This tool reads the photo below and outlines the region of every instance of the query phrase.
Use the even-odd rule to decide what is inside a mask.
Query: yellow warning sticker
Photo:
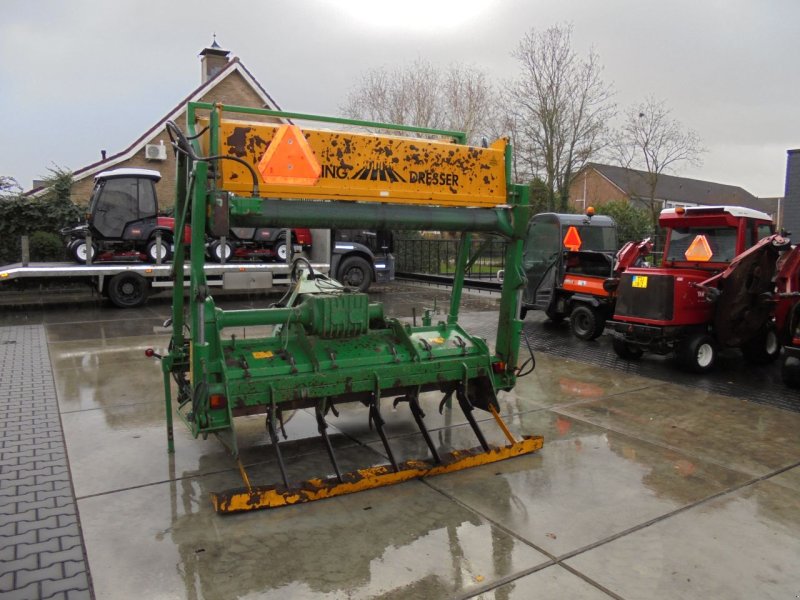
[[[428,341],[432,344],[442,344],[445,342],[444,338],[440,336],[441,337],[432,338]]]
[[[258,359],[265,359],[272,358],[274,355],[272,351],[257,351],[252,353],[253,358]]]
[[[648,280],[648,276],[634,276],[632,282],[632,287],[637,288],[647,288]]]

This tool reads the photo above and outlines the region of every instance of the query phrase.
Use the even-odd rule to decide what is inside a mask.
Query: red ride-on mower
[[[89,256],[93,262],[139,260],[149,262],[167,261],[171,257],[174,240],[174,218],[158,215],[158,205],[155,184],[162,178],[157,171],[134,168],[123,168],[101,172],[95,176],[95,184],[85,222],[61,230],[62,235],[67,238],[67,250],[78,263],[86,263]],[[190,236],[187,228],[183,241],[188,244]],[[91,240],[91,247],[87,243],[87,233]]]
[[[207,248],[212,261],[218,262],[227,261],[233,259],[273,259],[283,263],[287,261],[286,229],[280,228],[242,228],[236,227],[231,229],[224,245],[221,240],[213,240]],[[296,228],[292,230],[293,252],[310,251],[312,243],[312,238],[310,230],[306,228]]]

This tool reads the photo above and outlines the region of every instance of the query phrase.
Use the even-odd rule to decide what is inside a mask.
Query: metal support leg
[[[334,454],[333,448],[327,433],[328,424],[326,422],[324,417],[323,404],[321,401],[315,408],[318,430],[325,444],[326,448],[337,478],[340,483],[343,481],[339,467]]]
[[[491,449],[490,448],[472,413],[474,409],[469,399],[463,386],[460,386],[456,394],[458,400],[464,414],[477,437],[482,448],[487,452]]]
[[[271,442],[274,447],[283,482],[286,487],[289,487],[289,484],[284,462],[282,456],[279,446],[278,436],[275,424],[275,412],[274,407],[269,407],[267,410],[267,417],[266,419],[269,435]]]
[[[441,460],[423,420],[425,415],[421,408],[419,403],[418,394],[410,394],[408,397],[409,406],[416,422],[431,453],[433,459],[436,464],[441,464]]]
[[[399,469],[391,449],[389,445],[388,440],[383,429],[385,422],[382,417],[378,406],[379,398],[374,395],[370,402],[369,409],[369,419],[375,425],[384,447],[395,472],[399,472]]]
[[[167,431],[167,435],[168,453],[174,453],[174,441],[173,420],[171,398],[171,391],[170,374],[168,370],[163,370],[164,385],[165,393],[165,407]]]

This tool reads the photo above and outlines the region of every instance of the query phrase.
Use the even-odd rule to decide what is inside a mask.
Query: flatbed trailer
[[[60,278],[86,281],[119,308],[131,308],[143,305],[151,291],[173,287],[172,264],[153,264],[126,262],[107,262],[86,265],[67,262],[43,262],[39,263],[16,263],[0,267],[0,283],[19,279],[45,279]],[[250,291],[264,291],[277,286],[288,286],[291,282],[292,265],[288,263],[235,263],[217,264],[208,262],[204,266],[208,286],[227,290]],[[329,267],[328,263],[311,263],[314,270],[327,274]],[[184,276],[188,281],[190,265],[184,264]]]

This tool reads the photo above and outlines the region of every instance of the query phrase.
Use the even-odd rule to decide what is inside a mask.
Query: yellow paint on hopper
[[[492,207],[506,203],[505,156],[507,141],[500,138],[488,148],[467,146],[439,140],[414,138],[395,135],[381,135],[308,129],[302,131],[322,171],[319,179],[314,185],[283,185],[259,181],[261,195],[265,197],[353,200],[450,206]],[[238,157],[256,167],[267,151],[281,125],[276,124],[228,120],[222,119],[219,132],[219,153]],[[217,184],[224,190],[245,195],[252,191],[252,177],[246,167],[233,161],[219,161],[220,179]],[[201,119],[198,127],[204,127],[206,120]],[[210,153],[206,146],[202,151]]]

